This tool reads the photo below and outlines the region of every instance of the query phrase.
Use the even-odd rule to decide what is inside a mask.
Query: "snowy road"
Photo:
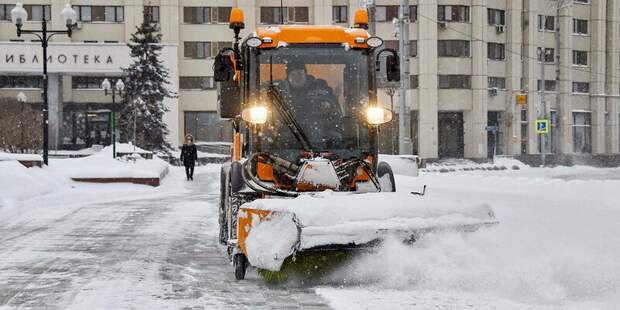
[[[184,181],[181,169],[175,168],[159,188],[133,185],[95,185],[61,181],[57,185],[45,187],[23,181],[20,186],[38,193],[33,196],[14,195],[14,199],[0,199],[0,309],[32,308],[39,309],[265,309],[282,308],[303,309],[502,309],[564,310],[569,309],[617,309],[620,302],[620,194],[620,169],[600,169],[585,167],[542,169],[524,168],[519,171],[426,173],[417,178],[397,176],[398,192],[419,191],[424,184],[428,185],[427,195],[452,198],[463,203],[486,203],[493,207],[500,225],[469,234],[448,233],[429,234],[411,246],[392,240],[370,254],[359,257],[333,275],[332,281],[316,287],[267,287],[251,270],[246,281],[236,281],[223,251],[216,243],[219,166],[200,167],[195,183]],[[43,178],[44,171],[29,169],[30,174]],[[47,178],[57,179],[53,173]]]
[[[246,281],[237,282],[222,250],[216,243],[217,221],[218,169],[200,169],[194,183],[182,181],[181,171],[176,168],[159,189],[135,186],[121,194],[112,186],[98,190],[92,197],[83,190],[76,190],[74,197],[79,197],[79,203],[70,200],[66,192],[32,204],[41,204],[46,207],[32,207],[34,213],[13,214],[10,221],[2,222],[0,216],[0,308],[93,309],[161,309],[284,308],[327,309],[327,302],[311,289],[295,288],[271,288],[264,285],[252,271]]]

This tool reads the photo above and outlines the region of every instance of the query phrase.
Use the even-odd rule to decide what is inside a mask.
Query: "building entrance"
[[[439,137],[439,158],[464,158],[464,131],[463,112],[440,112],[438,115]]]

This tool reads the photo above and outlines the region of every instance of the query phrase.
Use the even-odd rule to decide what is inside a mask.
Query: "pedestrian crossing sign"
[[[549,120],[547,119],[540,119],[536,120],[536,133],[539,134],[548,134],[549,132]]]

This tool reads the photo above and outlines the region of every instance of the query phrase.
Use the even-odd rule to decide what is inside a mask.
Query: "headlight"
[[[267,120],[268,113],[268,109],[266,107],[260,106],[254,106],[256,107],[251,107],[247,108],[242,111],[242,119],[248,122],[255,124],[264,124]]]
[[[380,125],[391,121],[392,119],[392,112],[388,110],[381,107],[375,107],[377,106],[373,107],[369,107],[367,110],[367,120],[369,124],[374,125]]]

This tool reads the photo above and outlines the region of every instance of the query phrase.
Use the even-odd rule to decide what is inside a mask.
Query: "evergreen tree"
[[[143,148],[156,151],[166,151],[171,149],[171,145],[166,140],[169,130],[163,120],[164,114],[169,110],[163,102],[165,98],[172,98],[176,95],[167,89],[169,74],[168,69],[164,67],[159,59],[163,47],[159,44],[162,36],[157,25],[150,22],[150,17],[146,14],[143,22],[132,36],[128,44],[133,62],[129,67],[123,69],[126,81],[125,96],[120,118],[120,124],[121,133],[125,141],[129,141],[133,139],[135,123],[136,144]]]

